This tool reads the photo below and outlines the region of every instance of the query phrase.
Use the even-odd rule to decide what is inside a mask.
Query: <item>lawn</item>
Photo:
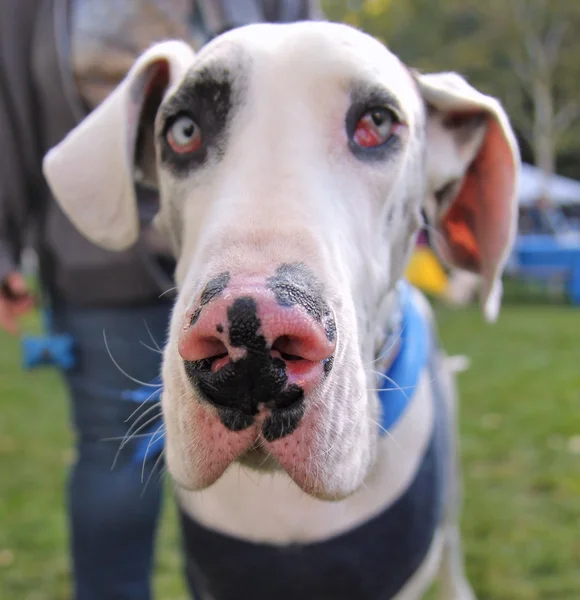
[[[437,310],[442,336],[450,353],[465,353],[472,359],[472,369],[460,375],[462,456],[464,468],[465,502],[463,521],[468,573],[480,600],[575,600],[580,598],[580,312],[569,307],[505,306],[498,325],[486,326],[475,309],[458,312]],[[66,466],[72,460],[71,437],[67,427],[67,408],[57,373],[48,371],[21,372],[16,343],[0,333],[0,599],[5,600],[58,600],[68,598],[69,588],[62,492]],[[174,513],[168,501],[159,547],[155,586],[160,600],[186,599],[180,575],[180,562]]]

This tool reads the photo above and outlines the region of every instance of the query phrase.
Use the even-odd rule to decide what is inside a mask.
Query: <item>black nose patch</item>
[[[205,287],[201,294],[199,307],[194,312],[190,321],[190,326],[193,326],[198,320],[204,307],[210,302],[219,296],[228,286],[230,279],[230,272],[223,272],[210,280]]]
[[[328,340],[332,342],[336,337],[336,324],[329,306],[324,297],[323,285],[309,268],[304,263],[286,263],[279,266],[275,274],[267,280],[267,286],[274,294],[279,305],[286,307],[297,305],[303,307],[310,316],[323,326]]]
[[[242,297],[235,300],[232,306],[228,308],[229,338],[231,347],[247,349],[246,356],[228,364],[213,374],[207,361],[185,361],[186,373],[202,395],[218,409],[221,422],[231,431],[239,431],[251,426],[261,404],[269,407],[271,411],[263,426],[263,436],[268,441],[273,441],[291,433],[296,429],[304,413],[303,388],[293,384],[289,385],[284,361],[272,356],[266,340],[259,332],[261,325],[255,300],[249,297]]]

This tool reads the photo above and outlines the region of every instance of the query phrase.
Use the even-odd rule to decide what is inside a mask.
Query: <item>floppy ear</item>
[[[139,225],[134,180],[136,166],[140,167],[145,178],[155,180],[154,140],[153,129],[157,109],[168,90],[181,80],[194,59],[194,51],[185,42],[167,41],[153,46],[141,55],[119,86],[92,112],[56,146],[49,151],[43,162],[43,171],[53,194],[67,216],[86,237],[94,243],[110,250],[124,250],[136,242],[139,234]]]
[[[417,75],[418,83],[428,108],[427,139],[427,158],[429,186],[425,208],[428,219],[440,234],[433,239],[435,247],[443,260],[454,266],[477,273],[482,277],[481,299],[485,316],[490,322],[497,318],[502,296],[501,275],[515,238],[518,206],[517,186],[520,164],[519,150],[507,116],[497,99],[481,94],[456,73]]]

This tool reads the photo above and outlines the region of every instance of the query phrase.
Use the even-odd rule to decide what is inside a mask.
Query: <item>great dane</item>
[[[412,70],[374,38],[345,25],[315,22],[284,25],[254,25],[227,32],[195,54],[185,42],[167,40],[146,50],[113,94],[46,156],[44,170],[54,194],[78,229],[95,243],[114,251],[130,247],[140,235],[133,181],[137,175],[160,189],[160,207],[155,223],[177,257],[176,282],[179,289],[164,355],[162,407],[166,431],[165,456],[181,508],[190,583],[201,599],[291,599],[410,600],[422,597],[439,572],[442,599],[469,600],[475,597],[464,574],[459,529],[459,481],[455,435],[455,386],[452,372],[438,343],[427,300],[401,280],[425,214],[434,245],[448,264],[480,274],[481,304],[487,320],[496,319],[501,299],[501,273],[515,236],[519,155],[512,128],[499,101],[475,90],[458,73],[421,74]]]

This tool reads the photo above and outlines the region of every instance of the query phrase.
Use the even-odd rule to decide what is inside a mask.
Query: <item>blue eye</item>
[[[173,151],[179,154],[192,153],[200,148],[202,141],[201,132],[199,127],[191,117],[184,115],[177,118],[167,131],[166,136],[167,141]]]

